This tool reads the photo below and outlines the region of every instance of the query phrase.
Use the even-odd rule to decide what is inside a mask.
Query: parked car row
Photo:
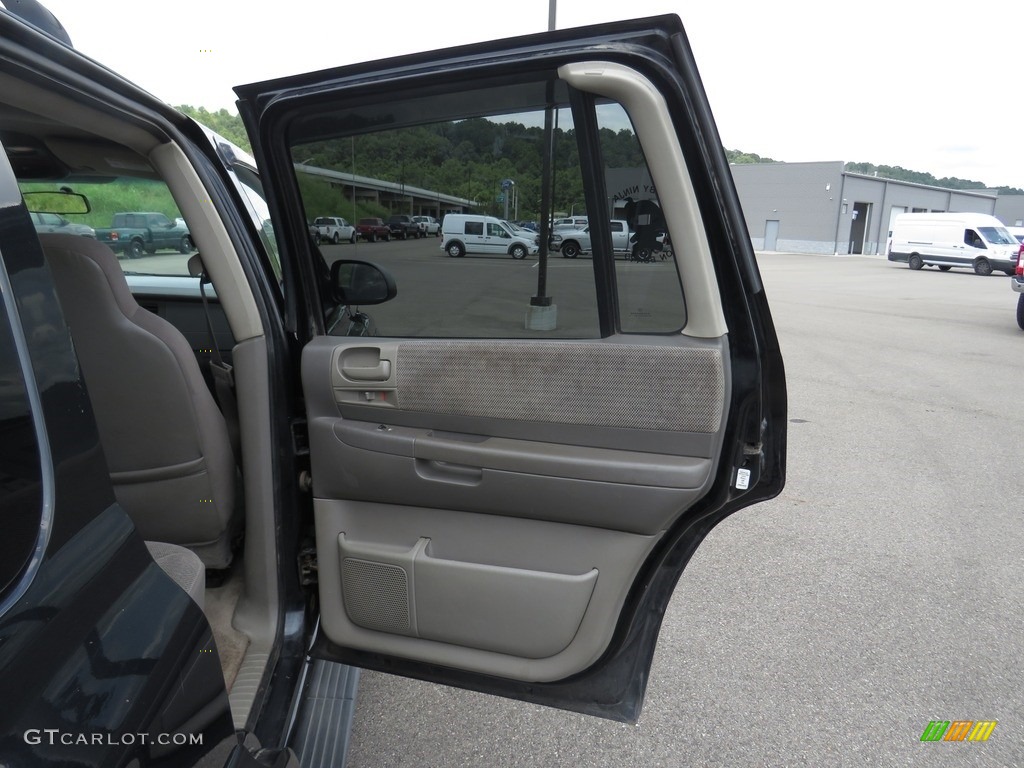
[[[460,257],[470,253],[501,253],[520,259],[539,251],[539,237],[535,222],[513,222],[481,214],[449,214],[440,222],[432,216],[395,214],[385,220],[378,217],[363,218],[354,226],[341,217],[318,217],[310,225],[310,233],[316,244],[327,243],[356,242],[361,238],[369,242],[380,240],[419,238],[430,236],[445,237],[441,247],[450,257]],[[565,258],[573,259],[592,252],[590,228],[586,216],[554,220],[549,242],[550,248]],[[646,249],[638,245],[636,235],[624,219],[613,219],[609,221],[613,252],[636,261],[654,261],[654,250],[663,250],[664,234],[660,235],[657,247]]]
[[[316,244],[326,243],[337,244],[345,241],[355,244],[359,238],[372,242],[379,239],[390,240],[392,236],[403,240],[410,237],[419,238],[429,236],[440,236],[441,226],[437,219],[431,216],[392,215],[386,222],[378,217],[363,218],[355,225],[350,224],[345,218],[330,216],[317,217],[309,226],[309,234]]]

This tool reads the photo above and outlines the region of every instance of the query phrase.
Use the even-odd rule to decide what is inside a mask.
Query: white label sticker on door
[[[740,490],[744,490],[748,489],[750,480],[751,473],[749,469],[737,469],[736,488]]]

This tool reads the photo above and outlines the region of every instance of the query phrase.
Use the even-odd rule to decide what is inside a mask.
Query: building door
[[[777,244],[779,220],[766,220],[765,229],[764,242],[763,249],[767,251],[773,251],[777,250]]]
[[[871,203],[855,202],[853,208],[853,221],[851,222],[850,239],[850,254],[860,254],[864,253],[864,242],[869,216]]]

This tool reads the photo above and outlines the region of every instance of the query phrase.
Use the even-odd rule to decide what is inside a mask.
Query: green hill
[[[492,196],[495,173],[517,179],[522,199],[539,200],[540,169],[537,165],[536,143],[542,139],[542,129],[515,124],[497,124],[480,118],[393,132],[383,132],[362,136],[355,143],[342,146],[335,142],[309,147],[309,156],[301,159],[309,164],[345,171],[353,170],[360,175],[390,179],[471,199],[487,200]],[[899,166],[877,165],[865,162],[851,162],[844,165],[847,171],[888,179],[963,190],[988,188],[983,182],[952,177],[937,178],[930,173],[908,170]],[[559,192],[555,207],[567,208],[572,202],[583,200],[577,174],[571,171],[578,167],[572,130],[556,133],[556,145],[570,148],[556,158],[556,188]],[[214,112],[181,104],[178,109],[245,149],[251,151],[240,117],[223,109]],[[610,167],[629,167],[641,164],[628,133],[601,129],[606,164]],[[729,163],[744,164],[781,162],[752,153],[725,149]],[[1024,194],[1024,190],[1011,187],[997,187],[1001,194]]]

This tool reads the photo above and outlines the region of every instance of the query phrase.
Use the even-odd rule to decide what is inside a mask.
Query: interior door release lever
[[[386,381],[390,378],[391,372],[391,360],[382,360],[375,366],[357,366],[342,364],[342,374],[347,378],[353,381],[368,381],[381,382]]]

